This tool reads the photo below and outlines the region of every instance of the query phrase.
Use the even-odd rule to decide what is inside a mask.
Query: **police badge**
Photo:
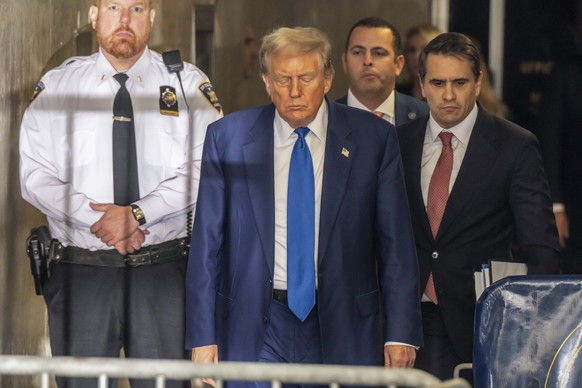
[[[179,116],[179,113],[177,97],[175,92],[175,88],[168,86],[160,86],[160,98],[159,100],[160,112],[162,115]]]

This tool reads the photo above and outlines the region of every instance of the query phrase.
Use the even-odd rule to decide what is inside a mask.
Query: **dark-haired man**
[[[398,130],[419,262],[422,297],[423,330],[425,346],[419,350],[416,365],[442,379],[451,379],[455,365],[472,361],[474,309],[475,305],[474,270],[490,260],[513,260],[511,249],[515,237],[528,267],[528,274],[560,273],[560,266],[557,236],[547,182],[544,172],[538,143],[534,135],[517,125],[488,113],[476,101],[480,91],[482,75],[478,51],[471,39],[459,33],[447,33],[438,36],[423,49],[420,58],[420,76],[422,91],[431,111],[428,116],[402,126]]]
[[[342,60],[343,69],[348,79],[349,89],[347,95],[339,99],[338,102],[373,112],[394,125],[400,125],[428,113],[428,108],[425,102],[395,91],[396,78],[400,75],[404,65],[404,57],[401,52],[402,48],[401,38],[397,29],[385,20],[375,17],[367,17],[356,22],[348,34]]]

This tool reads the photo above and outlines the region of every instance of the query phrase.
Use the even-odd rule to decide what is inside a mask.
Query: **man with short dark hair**
[[[423,94],[430,108],[430,115],[399,127],[398,133],[402,155],[420,270],[424,340],[425,346],[419,350],[416,366],[443,379],[452,378],[455,365],[472,361],[475,300],[474,271],[491,260],[513,261],[512,246],[515,239],[523,255],[517,259],[527,262],[529,274],[560,273],[557,236],[548,189],[537,140],[530,132],[508,121],[492,115],[475,102],[480,91],[482,75],[478,51],[471,39],[459,33],[446,33],[436,37],[423,50],[420,57],[420,77]]]
[[[394,125],[400,125],[428,113],[428,106],[422,101],[400,93],[395,90],[396,79],[402,71],[404,64],[400,34],[395,27],[383,19],[376,17],[368,17],[358,21],[351,29],[346,40],[345,51],[342,56],[343,69],[348,79],[349,89],[347,95],[339,99],[338,102],[373,112]]]

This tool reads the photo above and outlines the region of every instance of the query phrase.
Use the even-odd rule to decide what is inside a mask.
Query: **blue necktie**
[[[304,138],[310,130],[306,128],[296,128],[298,138],[293,148],[290,165],[288,187],[287,222],[287,273],[288,303],[289,307],[300,320],[304,321],[315,304],[315,276],[314,257],[315,235],[315,197],[313,165],[310,150]]]

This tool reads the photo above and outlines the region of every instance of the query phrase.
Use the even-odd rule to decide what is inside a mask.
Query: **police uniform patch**
[[[34,101],[41,93],[45,88],[44,82],[40,81],[35,88],[32,95],[30,99],[30,102]]]
[[[160,86],[160,98],[159,100],[160,112],[162,115],[179,116],[178,102],[177,100],[175,88],[168,86]]]
[[[199,89],[206,98],[210,103],[217,111],[219,113],[221,113],[222,108],[220,103],[211,83],[207,81],[202,83],[199,87]]]

